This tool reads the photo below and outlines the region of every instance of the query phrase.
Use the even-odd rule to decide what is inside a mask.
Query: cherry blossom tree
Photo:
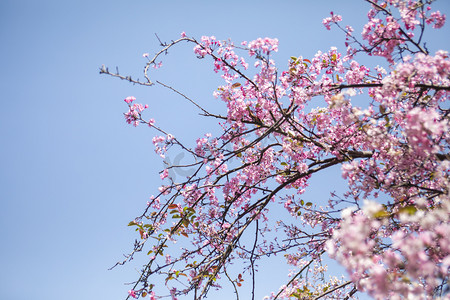
[[[441,28],[445,22],[445,16],[431,7],[431,0],[366,0],[369,9],[367,22],[360,37],[355,36],[353,27],[340,25],[342,17],[333,13],[323,20],[324,27],[341,29],[345,37],[346,53],[339,53],[335,47],[311,57],[291,57],[286,69],[279,69],[271,57],[278,49],[278,39],[264,38],[238,44],[205,36],[198,40],[183,33],[177,40],[161,44],[161,49],[152,57],[144,53],[148,60],[144,70],[145,81],[139,81],[101,67],[100,72],[141,85],[163,85],[193,103],[203,116],[216,119],[222,129],[218,136],[206,133],[197,139],[195,147],[189,147],[175,134],[169,134],[153,119],[145,119],[143,113],[149,106],[136,103],[135,97],[127,97],[126,121],[134,126],[147,125],[159,133],[153,139],[155,150],[163,160],[170,151],[184,151],[191,159],[189,164],[168,166],[160,172],[162,184],[142,213],[130,223],[139,234],[132,251],[120,264],[124,264],[142,251],[149,256],[127,297],[158,299],[163,296],[191,295],[193,299],[204,299],[210,290],[228,285],[234,289],[232,296],[239,300],[241,283],[250,282],[252,289],[244,299],[255,298],[255,275],[260,259],[270,260],[277,254],[284,256],[291,269],[290,280],[276,291],[268,291],[266,299],[350,299],[362,290],[376,299],[409,299],[450,298],[448,279],[450,263],[449,124],[450,60],[446,51],[429,53],[423,40],[425,28]],[[223,114],[208,111],[183,93],[149,77],[151,69],[160,67],[161,56],[180,43],[192,43],[195,56],[211,60],[214,73],[219,73],[224,82],[213,95],[226,104],[227,110]],[[339,166],[349,187],[343,195],[334,194],[321,205],[303,200],[301,196],[307,188],[311,177],[318,176],[333,166]],[[325,257],[336,259],[348,272],[348,277],[326,277]],[[385,67],[366,65],[358,62],[359,57],[368,61],[374,56],[385,58]],[[169,174],[174,170],[193,169],[181,182],[175,182]],[[159,295],[155,282],[161,282],[168,292]],[[355,98],[366,99],[363,106],[356,106]]]

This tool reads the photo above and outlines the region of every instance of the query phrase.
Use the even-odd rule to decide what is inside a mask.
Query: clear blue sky
[[[156,119],[157,123],[188,143],[209,130],[194,108],[178,96],[160,87],[139,87],[97,73],[102,63],[112,68],[118,66],[121,73],[141,77],[145,60],[141,57],[144,52],[154,53],[158,48],[155,32],[164,41],[175,40],[183,30],[190,36],[214,35],[221,39],[230,38],[237,42],[264,37],[277,37],[280,41],[280,51],[275,57],[279,66],[284,68],[290,55],[310,57],[319,49],[326,51],[333,45],[343,52],[343,35],[337,31],[326,31],[320,21],[332,11],[343,15],[343,23],[353,25],[356,32],[360,33],[368,6],[362,1],[242,1],[197,1],[107,0],[49,1],[1,0],[0,5],[0,60],[1,64],[0,173],[0,299],[23,300],[88,299],[124,299],[128,288],[124,283],[137,279],[139,262],[110,271],[106,270],[131,249],[136,233],[125,225],[139,214],[160,183],[158,172],[163,165],[153,151],[151,139],[155,133],[146,128],[133,128],[125,123],[122,113],[127,109],[123,99],[131,94],[150,106],[148,115]],[[155,73],[155,78],[175,87],[214,111],[224,108],[211,95],[220,81],[206,60],[198,61],[192,51],[192,45],[184,45],[165,57],[163,68]],[[449,49],[449,25],[430,37],[430,49]],[[441,0],[436,4],[445,14],[450,12],[450,1]],[[310,197],[327,197],[318,191],[310,193]],[[274,279],[264,277],[261,288]]]

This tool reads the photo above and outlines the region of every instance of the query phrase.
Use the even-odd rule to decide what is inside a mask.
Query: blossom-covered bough
[[[368,0],[370,9],[361,40],[355,37],[350,26],[340,27],[341,16],[334,14],[322,21],[328,30],[334,24],[345,32],[347,53],[343,54],[332,48],[326,52],[318,52],[313,58],[291,57],[286,71],[279,71],[270,55],[279,48],[277,39],[264,38],[238,45],[211,37],[202,37],[200,41],[184,35],[168,44],[161,43],[162,48],[153,58],[149,58],[144,71],[146,81],[134,80],[102,67],[101,72],[142,85],[158,84],[171,89],[196,105],[204,116],[218,119],[223,133],[215,137],[208,133],[198,139],[195,148],[186,147],[179,139],[158,127],[153,119],[145,120],[141,113],[148,107],[135,103],[133,96],[125,99],[130,109],[125,115],[128,124],[148,124],[161,133],[152,140],[162,159],[170,149],[181,149],[190,155],[192,162],[185,165],[170,165],[160,173],[164,183],[142,214],[128,225],[136,227],[140,235],[133,251],[122,264],[131,259],[137,251],[148,252],[148,259],[128,296],[156,299],[165,295],[173,298],[190,293],[193,299],[203,299],[211,289],[227,285],[233,287],[235,299],[239,298],[242,283],[253,286],[243,299],[255,298],[255,274],[259,260],[273,258],[275,254],[284,255],[292,270],[289,281],[277,291],[267,291],[267,299],[350,299],[362,290],[377,299],[406,299],[449,298],[450,234],[449,162],[450,62],[447,51],[429,53],[423,41],[425,27],[441,28],[446,17],[430,7],[431,1],[419,0]],[[160,66],[156,61],[171,48],[184,42],[193,43],[196,56],[211,59],[215,73],[221,73],[223,83],[214,94],[227,105],[226,115],[209,112],[187,96],[161,82],[150,80],[150,68]],[[302,200],[310,178],[334,166],[341,166],[342,175],[348,182],[348,191],[342,195],[334,195],[323,206]],[[347,269],[349,277],[326,277],[326,268],[322,263],[325,253]],[[386,67],[362,65],[355,60],[361,55],[380,56],[386,59]],[[179,184],[169,177],[170,169],[187,168],[194,170]],[[359,108],[352,99],[365,97],[366,104]],[[169,290],[163,295],[155,282],[159,282]],[[310,103],[322,99],[324,106],[316,108]],[[254,69],[249,68],[249,60],[254,61]]]

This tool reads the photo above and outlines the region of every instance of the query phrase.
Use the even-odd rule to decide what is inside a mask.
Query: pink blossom
[[[132,96],[130,96],[124,99],[124,100],[127,104],[131,104],[132,102],[136,100],[136,98]]]
[[[427,19],[427,23],[434,23],[433,26],[433,28],[440,28],[444,26],[446,18],[446,15],[441,14],[440,11],[432,12],[429,19]]]
[[[169,174],[168,169],[164,169],[164,171],[160,174],[160,178],[163,179],[167,178]]]
[[[155,295],[154,291],[151,291],[149,294],[150,300],[156,300],[157,299]]]
[[[249,51],[250,56],[252,56],[258,51],[262,51],[262,53],[267,54],[268,54],[272,51],[278,52],[278,39],[272,39],[267,37],[263,39],[261,38],[255,40],[248,43]]]
[[[158,69],[162,67],[162,61],[158,62],[160,63],[154,63],[153,66],[154,69]]]
[[[331,30],[330,22],[331,23],[336,23],[342,21],[342,17],[340,15],[336,15],[332,12],[330,12],[331,17],[325,18],[322,22],[324,26],[325,26],[327,30]]]
[[[175,296],[177,291],[176,288],[172,288],[170,291],[170,292],[172,299],[173,300],[177,300],[179,299]]]
[[[128,292],[129,296],[134,297],[132,298],[136,298],[139,296],[137,296],[135,291],[133,290],[129,290]]]
[[[130,103],[134,101],[136,99],[133,97],[128,97],[128,98],[124,100],[129,104],[129,110],[124,115],[127,123],[131,124],[136,127],[142,120],[141,118],[141,114],[147,107],[148,109],[148,105],[143,106],[142,104],[138,104],[136,103],[132,105],[130,105]]]

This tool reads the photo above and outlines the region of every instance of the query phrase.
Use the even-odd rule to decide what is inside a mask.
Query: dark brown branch
[[[364,88],[377,87],[381,87],[384,85],[381,83],[366,83],[362,84],[345,84],[334,86],[330,89],[335,90],[340,90],[350,88]],[[423,84],[417,84],[413,87],[439,90],[443,90],[450,91],[450,86],[435,85]]]
[[[450,155],[448,152],[447,154],[443,154],[437,153],[436,156],[439,160],[443,161],[446,160],[450,160]]]

